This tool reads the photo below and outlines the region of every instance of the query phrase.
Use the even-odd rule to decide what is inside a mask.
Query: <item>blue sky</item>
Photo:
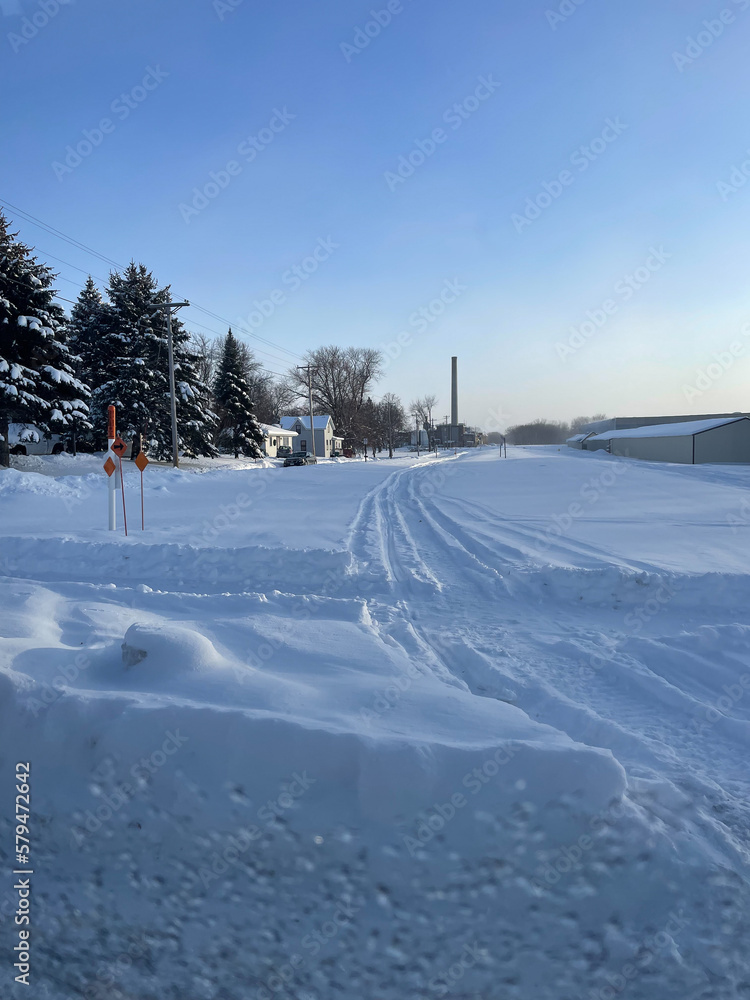
[[[282,371],[307,349],[327,343],[390,347],[391,360],[376,393],[437,394],[439,413],[448,412],[450,355],[459,355],[461,418],[490,429],[539,416],[564,419],[598,410],[613,414],[720,412],[749,408],[750,340],[749,208],[750,124],[747,113],[750,1],[637,0],[620,6],[598,0],[460,5],[419,0],[364,3],[245,0],[129,0],[128,4],[0,0],[2,117],[0,197],[118,262],[141,260],[178,294],[265,339],[247,339],[270,370]],[[105,277],[108,265],[34,227],[10,210],[17,227],[61,271],[60,294],[74,300],[84,270]],[[182,317],[200,333],[199,323],[222,335],[226,324],[191,308]],[[66,160],[66,150],[81,143],[82,156]]]

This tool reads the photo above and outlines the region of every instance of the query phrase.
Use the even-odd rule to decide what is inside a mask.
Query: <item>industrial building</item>
[[[748,417],[750,413],[737,411],[732,413],[715,413],[684,415],[632,417],[619,417],[607,418],[597,421],[590,422],[581,426],[580,431],[586,433],[592,433],[598,435],[610,430],[623,430],[660,424],[701,421],[727,418]]]
[[[430,439],[440,447],[446,448],[457,447],[476,447],[485,443],[485,435],[480,429],[466,426],[463,422],[455,425],[442,423],[433,427],[430,432]]]
[[[579,433],[567,439],[566,443],[569,447],[581,450],[583,449],[585,441],[594,435],[594,431],[588,431],[583,433]]]
[[[579,443],[583,450],[605,450],[611,454],[644,460],[686,464],[718,463],[723,464],[750,464],[750,418],[741,414],[704,419],[671,421],[618,429],[606,429],[602,433],[585,435]],[[579,447],[572,439],[568,442],[571,447]]]

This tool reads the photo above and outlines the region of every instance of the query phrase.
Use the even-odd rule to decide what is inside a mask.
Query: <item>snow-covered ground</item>
[[[556,448],[510,448],[506,460],[489,447],[475,452],[293,468],[229,461],[146,469],[146,530],[141,532],[138,478],[126,462],[129,537],[106,531],[106,487],[98,456],[25,459],[0,475],[0,749],[7,793],[0,833],[2,853],[11,852],[12,765],[31,760],[34,996],[243,1000],[417,1000],[571,1000],[620,996],[657,1000],[729,1000],[750,995],[747,753],[750,740],[750,468],[666,466]],[[0,905],[3,951],[10,955],[16,896],[8,879]]]

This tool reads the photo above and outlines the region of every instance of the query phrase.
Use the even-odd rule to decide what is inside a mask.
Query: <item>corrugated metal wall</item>
[[[674,437],[661,437],[613,438],[611,442],[611,453],[636,459],[687,464],[692,464],[693,458],[693,435]]]
[[[750,420],[743,420],[716,428],[695,435],[695,463],[729,463],[733,464],[744,463],[750,463]]]

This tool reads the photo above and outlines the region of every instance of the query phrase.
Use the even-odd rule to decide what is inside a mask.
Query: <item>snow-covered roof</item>
[[[291,429],[299,420],[304,430],[309,430],[310,422],[310,417],[309,416],[282,416],[280,419],[281,426],[286,429]],[[332,418],[327,415],[313,416],[314,429],[326,429]]]
[[[291,430],[278,425],[272,425],[261,423],[260,426],[264,434],[284,434],[288,436],[298,436],[297,432]]]
[[[579,433],[567,439],[566,438],[566,443],[575,443],[580,442],[586,439],[591,436],[593,432],[590,431],[582,433]]]
[[[635,428],[607,431],[589,438],[589,441],[605,441],[613,439],[647,438],[660,437],[676,437],[689,436],[739,421],[750,419],[744,416],[717,418],[702,420],[649,425]]]

